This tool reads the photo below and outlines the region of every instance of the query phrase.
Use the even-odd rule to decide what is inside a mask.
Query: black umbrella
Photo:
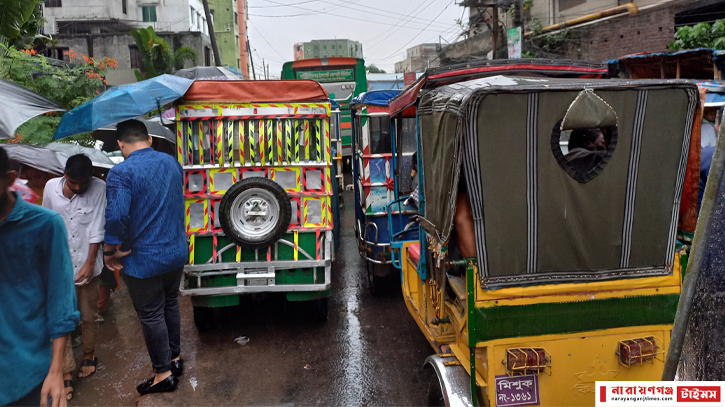
[[[157,139],[163,143],[168,142],[172,143],[172,149],[173,151],[173,146],[176,142],[175,136],[173,132],[158,121],[155,121],[142,118],[135,118],[144,123],[148,131],[149,135]],[[111,152],[119,150],[118,144],[116,142],[116,125],[114,124],[93,131],[93,136],[95,139],[103,142],[103,146],[102,151]]]
[[[174,75],[193,80],[243,80],[244,76],[240,73],[236,73],[225,67],[209,66],[198,66],[192,68],[182,69],[175,72]]]
[[[33,92],[26,88],[11,82],[0,79],[0,121],[0,138],[14,138],[16,129],[21,125],[30,119],[41,114],[53,111],[66,111],[54,102]]]

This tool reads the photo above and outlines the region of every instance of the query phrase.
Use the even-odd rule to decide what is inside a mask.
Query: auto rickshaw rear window
[[[615,150],[618,134],[616,126],[608,127],[580,128],[576,129],[562,130],[560,122],[554,126],[552,133],[552,151],[559,165],[573,178],[582,183],[589,182],[603,171]]]

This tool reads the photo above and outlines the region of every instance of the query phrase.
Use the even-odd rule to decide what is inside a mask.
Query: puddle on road
[[[360,277],[360,269],[363,259],[358,258],[346,258],[341,263],[345,266],[337,268],[343,272],[339,275],[341,291],[340,307],[344,317],[340,320],[342,325],[338,331],[338,342],[340,346],[340,361],[335,364],[335,377],[340,377],[335,382],[336,387],[334,404],[347,406],[362,405],[366,396],[371,391],[370,380],[370,371],[367,353],[367,345],[364,340],[359,318],[361,291],[365,288]],[[356,248],[347,246],[356,245],[354,238],[342,237],[341,248],[340,252],[351,253],[356,253]]]

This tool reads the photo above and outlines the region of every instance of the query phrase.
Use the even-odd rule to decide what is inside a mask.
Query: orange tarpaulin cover
[[[330,96],[319,83],[309,80],[278,80],[276,81],[195,81],[184,95],[182,99],[187,101],[191,100],[213,102],[252,103],[297,102],[328,101]]]
[[[689,233],[694,233],[697,222],[698,212],[698,202],[701,156],[701,135],[702,113],[702,106],[697,106],[690,142],[690,151],[682,195],[678,228],[682,231]]]

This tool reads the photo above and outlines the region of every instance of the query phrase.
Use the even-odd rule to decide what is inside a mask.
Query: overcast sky
[[[361,2],[346,0],[248,0],[249,14],[249,38],[258,77],[261,73],[262,59],[269,65],[270,74],[276,79],[280,74],[283,62],[293,60],[293,44],[317,39],[348,39],[362,42],[366,64],[372,63],[390,73],[394,72],[395,62],[405,59],[405,50],[421,43],[439,43],[439,36],[453,42],[462,31],[454,21],[463,15],[464,7],[458,6],[454,0],[365,0]]]

